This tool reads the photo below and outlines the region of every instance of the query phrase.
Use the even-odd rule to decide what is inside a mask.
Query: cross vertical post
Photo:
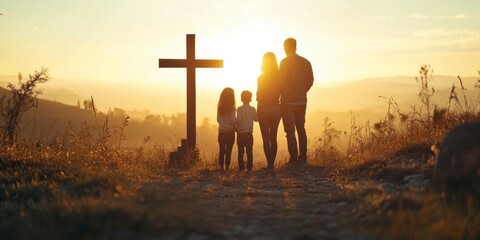
[[[189,147],[191,148],[196,146],[196,81],[195,54],[195,35],[191,34],[187,34],[187,95],[187,138]]]
[[[186,142],[182,140],[182,147],[176,153],[174,158],[181,158],[186,150],[191,150],[196,148],[196,78],[196,68],[223,68],[223,60],[208,60],[196,59],[195,52],[195,34],[186,34],[186,59],[159,59],[159,68],[186,68],[187,72],[187,138]]]

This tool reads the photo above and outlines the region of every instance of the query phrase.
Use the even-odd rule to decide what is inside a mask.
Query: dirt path
[[[251,172],[220,172],[207,165],[184,171],[177,171],[173,169],[133,168],[137,165],[108,165],[93,166],[80,162],[0,160],[0,224],[0,239],[111,239],[118,240],[141,239],[186,239],[191,240],[214,239],[479,239],[480,212],[472,197],[448,201],[430,188],[432,166],[427,159],[401,154],[385,160],[372,161],[348,169],[322,168],[314,166],[282,166],[273,172],[258,170]]]
[[[166,230],[164,237],[196,239],[226,238],[233,239],[249,239],[253,238],[280,239],[357,239],[368,238],[359,234],[356,230],[358,220],[348,216],[356,206],[348,191],[340,189],[325,169],[312,166],[298,167],[300,166],[288,167],[272,172],[260,170],[251,172],[239,172],[235,170],[230,172],[206,171],[191,172],[172,176],[157,182],[149,184],[141,189],[142,203],[148,205],[152,204],[153,211],[149,214],[150,221],[156,222],[155,217],[163,213],[174,217],[170,221],[170,229]],[[172,213],[168,209],[179,212]]]

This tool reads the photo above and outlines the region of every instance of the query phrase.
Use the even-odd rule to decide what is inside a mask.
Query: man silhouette
[[[313,84],[314,78],[311,63],[306,59],[296,54],[296,39],[289,38],[284,41],[284,50],[287,56],[281,61],[279,69],[281,84],[282,84],[280,97],[282,114],[282,119],[287,140],[289,155],[290,153],[290,163],[306,163],[307,159],[307,137],[305,127],[305,118],[307,99],[307,93]],[[298,148],[295,134],[295,130],[297,131],[299,144]]]

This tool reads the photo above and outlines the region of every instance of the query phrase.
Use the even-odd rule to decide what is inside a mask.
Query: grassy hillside
[[[67,137],[73,132],[88,131],[92,138],[100,138],[105,135],[109,136],[111,142],[117,144],[120,140],[120,129],[123,129],[121,134],[124,135],[121,141],[123,147],[132,147],[143,144],[145,138],[153,144],[158,144],[163,145],[170,149],[175,148],[180,143],[180,139],[185,137],[186,127],[185,113],[180,113],[168,116],[166,115],[149,115],[142,119],[128,119],[127,126],[123,126],[127,112],[118,108],[103,112],[98,111],[94,112],[90,107],[88,110],[82,108],[48,100],[38,99],[38,108],[34,108],[25,113],[22,119],[21,128],[19,139],[33,143],[39,141],[50,141],[52,137],[62,138]],[[198,128],[199,136],[199,144],[203,146],[208,143],[215,142],[216,128],[211,122],[206,119]],[[5,89],[0,87],[0,96],[7,95],[10,93]]]
[[[310,91],[306,126],[312,146],[322,135],[324,130],[323,125],[324,121],[327,117],[336,129],[343,132],[350,132],[353,120],[357,126],[370,127],[375,123],[385,119],[388,106],[394,113],[397,109],[403,112],[410,112],[413,105],[422,112],[422,105],[419,99],[418,94],[420,88],[414,77],[373,78],[333,85],[317,85]],[[98,130],[103,128],[106,118],[106,111],[98,112],[96,117],[92,111],[58,102],[40,99],[38,109],[29,111],[24,118],[22,137],[27,140],[47,138],[56,135],[65,135],[69,131],[79,131],[83,125],[91,127],[96,137],[101,135]],[[121,144],[125,147],[131,147],[141,144],[146,137],[152,144],[160,144],[172,150],[179,145],[180,139],[185,137],[185,117],[184,113],[169,115],[160,114],[156,115],[137,111],[138,116],[143,118],[130,118],[127,126],[122,132],[125,136]],[[449,106],[453,110],[460,110],[464,107],[463,93],[465,93],[471,111],[479,107],[480,92],[475,89],[475,78],[464,78],[464,86],[469,90],[462,92],[457,77],[432,76],[431,85],[437,89],[431,99],[431,104],[447,108],[453,82],[457,87],[458,102],[452,99]],[[202,151],[213,157],[217,150],[215,117],[202,119],[198,117],[201,122],[198,126],[198,142]],[[121,127],[125,116],[130,112],[119,108],[112,108],[109,113],[107,121],[111,135]],[[261,135],[257,123],[254,129],[255,145],[254,152],[258,157],[262,157]],[[286,143],[281,124],[278,137],[281,155],[286,156]],[[105,97],[94,99],[97,107]],[[201,108],[210,107],[199,104],[199,113],[205,112]],[[395,100],[395,106],[389,105],[389,99]],[[6,90],[1,89],[0,95]]]
[[[92,94],[99,109],[105,112],[110,108],[121,108],[127,111],[135,109],[147,109],[154,114],[173,114],[186,111],[178,108],[185,106],[184,87],[179,86],[177,91],[164,92],[157,84],[112,83],[104,84],[93,84],[86,81],[76,80],[54,79],[43,87],[44,93],[41,98],[76,106],[78,101],[89,99]],[[407,108],[413,104],[418,103],[419,86],[414,76],[397,76],[394,77],[371,78],[348,82],[333,84],[323,84],[321,79],[317,79],[309,94],[309,104],[308,111],[313,112],[321,111],[336,112],[348,112],[352,110],[357,111],[370,108],[376,112],[385,112],[383,101],[377,96],[393,97],[398,103]],[[450,88],[454,84],[460,89],[460,84],[456,76],[441,76],[433,75],[431,83],[438,93],[434,95],[434,101],[444,104],[448,99]],[[197,104],[199,121],[205,117],[215,119],[214,107],[218,99],[218,92],[207,92],[197,94]],[[474,92],[475,88],[476,77],[462,77],[465,87],[470,91]],[[16,76],[0,76],[0,86],[6,86],[7,82],[16,82]],[[176,105],[166,102],[162,102],[161,99],[176,99]],[[138,114],[143,118],[146,114]],[[138,117],[132,113],[132,117]],[[256,105],[254,100],[252,105]]]
[[[374,120],[366,120],[365,115],[374,115],[370,109],[357,113],[343,112],[317,112],[309,115],[307,130],[311,139],[307,165],[288,164],[278,155],[275,172],[265,171],[259,137],[255,137],[257,151],[252,172],[239,172],[233,159],[230,172],[219,171],[216,157],[201,155],[200,160],[191,166],[167,167],[169,149],[162,145],[150,145],[151,138],[143,138],[127,149],[119,146],[136,134],[158,137],[184,131],[186,117],[181,114],[171,116],[151,115],[141,122],[123,118],[122,110],[117,109],[106,115],[41,99],[38,110],[31,111],[25,116],[22,134],[27,141],[19,141],[10,146],[0,144],[0,239],[250,239],[254,238],[275,239],[479,239],[480,233],[480,202],[478,193],[459,184],[455,187],[463,190],[456,194],[433,190],[431,185],[435,163],[430,147],[442,139],[450,128],[465,121],[480,120],[480,113],[476,110],[454,107],[442,114],[422,112],[409,108],[396,111],[393,101],[389,103],[390,111],[376,116]],[[199,139],[216,147],[216,125],[207,119],[198,128]],[[340,130],[332,119],[348,126],[348,131]],[[36,141],[29,141],[32,133]]]

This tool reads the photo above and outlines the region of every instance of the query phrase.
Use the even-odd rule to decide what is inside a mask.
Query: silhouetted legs
[[[290,156],[290,162],[294,162],[299,161],[305,163],[307,159],[307,138],[305,128],[305,120],[306,104],[302,105],[289,105],[285,104],[281,106],[282,112],[282,119],[287,140],[288,149]],[[295,129],[297,132],[299,145],[297,149],[297,140],[295,134]]]
[[[267,106],[259,105],[257,110],[259,121],[260,128],[262,136],[264,153],[267,159],[267,169],[273,170],[278,147],[277,140],[277,135],[278,127],[281,117],[280,105]]]
[[[235,138],[235,133],[233,132],[220,132],[218,136],[219,148],[219,163],[221,170],[229,170],[229,168],[231,160],[231,155],[234,142]]]
[[[248,171],[252,170],[253,164],[253,135],[254,134],[246,132],[248,133],[239,133],[237,134],[238,156],[238,162],[239,170],[242,170],[241,171],[245,169],[245,165],[243,159],[244,154],[246,151],[247,159],[247,169]]]

